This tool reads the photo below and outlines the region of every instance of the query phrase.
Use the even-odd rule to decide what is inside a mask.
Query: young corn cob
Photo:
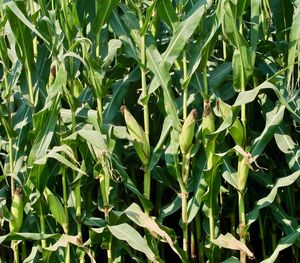
[[[57,68],[55,63],[53,63],[50,68],[50,73],[49,75],[47,88],[49,88],[54,82],[56,78],[57,72]]]
[[[67,227],[68,223],[67,221],[67,217],[64,210],[63,206],[57,197],[46,187],[44,191],[44,195],[49,206],[49,208],[52,214],[55,219],[63,228],[65,232],[66,234],[67,232]]]
[[[126,125],[130,135],[133,139],[133,145],[138,156],[142,163],[146,166],[149,164],[150,154],[150,146],[144,131],[132,115],[128,110],[126,106],[121,106],[121,111],[124,115]]]
[[[207,160],[207,168],[211,170],[213,163],[213,158],[215,147],[215,139],[211,137],[212,138],[208,138],[208,134],[214,133],[215,129],[214,114],[211,109],[210,101],[206,100],[204,102],[204,108],[202,122],[202,133],[204,148],[206,154]]]
[[[10,232],[18,232],[20,229],[22,225],[23,221],[23,212],[24,206],[22,198],[23,196],[22,189],[19,187],[17,187],[15,191],[13,196],[11,209],[10,216],[9,226]]]
[[[244,140],[244,134],[243,127],[239,119],[236,119],[228,130],[229,130],[229,132],[232,137],[237,145],[241,146],[243,144]],[[229,113],[231,107],[220,99],[218,101],[219,110],[224,120],[225,119]]]
[[[185,120],[183,125],[182,128],[181,132],[179,136],[179,142],[181,151],[183,154],[187,153],[190,149],[192,145],[192,141],[194,136],[194,132],[196,119],[197,111],[194,109],[193,109]]]
[[[239,166],[238,165],[238,170],[237,185],[240,192],[244,192],[246,186],[249,170],[249,156],[243,156],[240,154],[239,156],[239,160],[242,159]],[[246,151],[248,151],[250,149],[246,147]]]

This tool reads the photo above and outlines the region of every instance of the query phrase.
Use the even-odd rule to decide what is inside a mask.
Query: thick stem
[[[29,63],[27,60],[26,65],[26,74],[28,87],[30,103],[32,108],[32,114],[34,114],[34,92],[32,82],[32,76],[31,71],[29,67]]]
[[[14,263],[18,263],[20,262],[19,259],[19,247],[17,241],[13,240],[11,243],[11,247],[13,251],[14,257]]]
[[[145,48],[145,36],[142,36],[141,39],[141,65],[142,63],[141,70],[141,77],[142,93],[143,97],[146,97],[148,94],[146,79],[146,72],[145,67],[146,63]],[[144,129],[148,143],[149,141],[149,108],[147,100],[143,105],[144,117]]]
[[[202,243],[201,223],[201,221],[200,214],[197,214],[195,218],[196,230],[196,242],[198,250],[198,262],[204,262],[204,251]]]
[[[150,199],[151,183],[151,174],[147,166],[145,166],[144,169],[144,195],[149,201]]]
[[[223,58],[225,62],[227,58],[227,50],[226,49],[227,45],[225,41],[222,41],[223,51]]]
[[[9,166],[10,174],[11,178],[10,176],[11,184],[11,197],[13,197],[15,190],[15,188],[14,179],[12,175],[13,171],[13,139],[9,137]]]
[[[215,238],[215,227],[214,216],[214,212],[212,207],[210,207],[209,210],[209,218],[210,234],[210,240],[214,240]],[[213,244],[212,245],[213,247]]]
[[[27,255],[26,242],[24,241],[23,240],[21,244],[22,250],[22,261],[24,262],[27,257]]]
[[[67,199],[67,191],[66,176],[66,172],[64,167],[63,166],[62,174],[62,178],[63,196],[63,202],[65,214],[67,218],[67,224],[65,228],[64,227],[65,234],[68,234],[69,229],[68,216]],[[70,244],[68,243],[65,249],[65,263],[70,263]]]
[[[188,90],[186,84],[185,84],[182,86],[183,92],[183,119],[185,120],[187,116],[187,106],[188,94]],[[186,52],[184,49],[183,54],[183,83],[187,83],[186,82],[187,78],[187,63],[186,56]]]
[[[148,94],[146,79],[146,68],[145,70],[146,64],[145,43],[145,36],[144,34],[141,38],[140,50],[141,68],[140,67],[141,73],[141,78],[142,94],[145,98]],[[144,168],[144,195],[149,201],[150,199],[151,185],[151,175],[150,171],[146,165]],[[143,105],[144,128],[145,134],[147,140],[149,144],[149,108],[147,100],[146,101]],[[142,29],[143,25],[143,21],[140,17],[140,26]],[[145,211],[147,215],[148,213],[149,215],[149,211]]]
[[[212,207],[210,207],[209,210],[208,214],[209,218],[210,237],[211,245],[210,243],[211,248],[210,246],[211,254],[211,262],[215,262],[214,258],[215,252],[214,253],[215,247],[214,243],[211,242],[215,239],[215,225],[214,216],[214,212]]]
[[[272,251],[274,251],[276,249],[277,245],[276,235],[276,231],[274,223],[271,223],[271,237],[272,247]]]
[[[203,69],[203,79],[204,91],[205,95],[209,96],[207,95],[209,95],[208,84],[207,73],[207,69],[206,64]],[[206,62],[208,58],[208,54],[206,54],[205,56]]]
[[[183,240],[183,249],[187,257],[188,257],[188,232],[187,215],[187,201],[188,193],[186,192],[182,192],[182,222]]]
[[[78,237],[81,241],[82,237],[82,233],[81,220],[81,199],[80,182],[79,182],[74,191],[75,193],[75,203],[76,215],[77,233]],[[72,131],[73,133],[76,132],[76,119],[75,110],[72,109]],[[77,160],[77,152],[76,145],[73,150],[75,159]],[[73,170],[73,179],[75,180],[77,175],[76,171]]]
[[[15,191],[15,187],[14,180],[13,176],[12,176],[14,168],[13,162],[13,137],[12,139],[9,133],[7,133],[7,134],[9,141],[9,169],[11,185],[11,197],[13,197]],[[3,74],[6,91],[6,93],[8,96],[7,106],[8,106],[9,113],[8,118],[9,116],[9,124],[12,125],[11,119],[12,114],[11,103],[11,89],[8,84],[7,73],[5,66]]]
[[[100,33],[96,34],[96,58],[99,59],[100,55]]]
[[[66,172],[64,166],[62,169],[62,180],[63,196],[63,200],[64,210],[67,218],[68,218],[68,214],[67,201],[67,191],[66,176]],[[66,228],[68,231],[68,226]],[[67,232],[66,234],[68,234]],[[67,221],[68,223],[68,220]]]
[[[240,241],[244,244],[246,244],[246,234],[245,227],[246,223],[245,216],[245,208],[244,197],[244,193],[240,192],[238,192],[239,211],[239,221]],[[242,251],[240,253],[240,261],[241,263],[245,263],[246,261],[246,253]]]
[[[78,187],[77,185],[74,191],[75,191],[75,198],[76,212],[77,234],[80,240],[81,238],[82,240],[82,234],[81,219],[81,196],[80,185],[80,181]],[[73,179],[76,175],[76,173],[74,173],[74,176]]]
[[[41,228],[40,232],[42,236],[45,234],[45,221],[43,212],[42,207],[42,199],[41,201],[42,196],[41,196],[38,202],[39,202],[39,206],[40,220],[40,228]],[[41,240],[41,245],[42,249],[45,249],[47,245],[46,240],[44,239]]]
[[[98,122],[100,130],[102,129],[102,122],[103,118],[102,109],[102,99],[101,97],[97,97],[97,106],[98,118],[99,118]]]
[[[112,263],[113,262],[112,249],[112,236],[110,236],[108,247],[107,254],[108,263]]]
[[[31,0],[29,2],[30,8],[30,12],[32,17],[32,21],[34,25],[36,22],[34,18],[34,13],[35,11],[34,6],[34,2],[35,1]],[[38,57],[37,56],[37,37],[35,36],[33,40],[33,46],[34,58]]]
[[[246,224],[245,213],[245,204],[244,197],[246,182],[248,175],[248,169],[244,169],[245,164],[242,159],[244,158],[240,155],[239,157],[238,166],[238,177],[243,183],[242,188],[240,188],[238,193],[239,215],[239,229],[240,239],[242,243],[246,245],[246,242],[247,232],[245,228]],[[246,106],[245,104],[241,106],[241,120],[243,128],[244,137],[243,148],[245,148],[246,144],[246,135],[247,137],[246,128]],[[245,81],[244,74],[242,74],[241,87],[241,91],[244,92],[246,87]],[[240,252],[240,259],[241,263],[245,263],[247,259],[246,260],[246,255],[244,252]]]
[[[68,243],[65,249],[65,261],[63,262],[67,263],[70,263],[71,262],[70,257],[70,244]]]
[[[195,241],[195,230],[192,230],[191,233],[191,246],[190,244],[191,248],[190,255],[192,260],[195,260],[197,257],[197,243]]]
[[[182,153],[182,182],[185,188],[181,189],[182,201],[182,221],[183,241],[183,249],[188,259],[188,223],[187,206],[188,194],[187,189],[189,170],[189,164],[190,154],[188,153],[189,154]]]
[[[215,224],[215,220],[214,215],[215,217],[215,211],[214,207],[217,201],[217,197],[213,194],[211,192],[209,199],[209,208],[208,212],[209,222],[210,233],[210,237],[211,245],[210,243],[211,249],[210,247],[211,253],[211,262],[215,262],[218,260],[214,257],[216,257],[216,247],[214,243],[212,242],[216,237]],[[211,175],[210,174],[211,179],[209,187],[209,191],[212,191],[213,187],[213,186],[215,183],[217,169],[212,166],[214,165],[210,166],[207,166],[210,171]]]
[[[260,236],[262,244],[262,254],[263,258],[266,258],[266,249],[264,239],[264,233],[262,221],[261,216],[258,217],[259,224],[259,228]]]

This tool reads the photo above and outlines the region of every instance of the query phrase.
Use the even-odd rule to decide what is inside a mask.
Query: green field
[[[75,262],[213,262],[240,263],[253,262],[300,262],[300,205],[298,201],[300,189],[300,97],[299,92],[300,74],[300,0],[50,0],[0,0],[0,263]]]

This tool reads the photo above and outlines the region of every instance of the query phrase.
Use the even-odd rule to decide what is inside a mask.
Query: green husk
[[[215,131],[215,119],[213,111],[211,109],[211,102],[205,99],[204,104],[204,109],[202,121],[202,135],[204,147],[205,152],[207,160],[207,168],[210,169],[212,168],[214,152],[215,150],[215,137],[213,136],[207,136],[209,135]]]
[[[138,156],[145,167],[149,164],[150,156],[150,146],[144,131],[132,115],[128,110],[126,106],[121,106],[121,111],[124,115],[126,125],[130,135],[132,137],[133,141],[133,145]]]
[[[23,196],[22,189],[19,187],[17,187],[14,193],[13,199],[12,200],[12,204],[10,213],[10,217],[9,226],[10,232],[18,232],[21,228],[23,221],[23,212],[24,206],[22,198]]]
[[[191,148],[194,135],[195,126],[196,120],[197,111],[194,109],[193,109],[185,120],[183,125],[182,128],[181,132],[179,136],[179,142],[181,151],[183,154],[187,153],[190,149]]]
[[[244,140],[244,133],[242,124],[239,119],[236,119],[233,123],[229,128],[228,130],[230,134],[234,140],[236,144],[240,146],[243,144]],[[229,113],[230,111],[230,106],[224,102],[220,99],[219,98],[218,103],[219,109],[223,119],[225,119]]]
[[[239,161],[238,171],[237,184],[239,191],[244,192],[246,185],[248,176],[249,168],[249,158],[246,156],[239,155],[239,157],[240,163]],[[240,160],[241,158],[243,160]]]
[[[67,224],[68,226],[67,217],[65,211],[62,204],[56,196],[46,187],[44,191],[44,195],[49,206],[49,208],[52,214],[55,219],[63,228],[66,234],[67,232]]]

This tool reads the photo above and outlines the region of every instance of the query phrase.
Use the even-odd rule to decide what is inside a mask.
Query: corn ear
[[[237,183],[238,189],[240,192],[244,192],[247,181],[249,169],[248,162],[249,160],[245,157],[241,155],[240,154],[240,158],[242,158],[242,160],[240,160],[238,168],[238,172]]]
[[[236,119],[228,130],[229,130],[229,132],[232,137],[237,145],[241,146],[243,144],[244,140],[244,131],[243,126],[239,119]],[[219,109],[221,114],[224,120],[226,118],[230,111],[230,106],[224,102],[220,99],[219,98],[218,103]]]
[[[202,135],[204,139],[206,139],[208,134],[210,134],[214,132],[215,131],[215,127],[214,114],[212,110],[211,109],[210,101],[205,100],[204,103],[204,109],[202,121]]]
[[[207,163],[207,168],[211,170],[213,163],[213,159],[215,148],[215,137],[213,136],[209,137],[207,136],[215,131],[215,123],[214,114],[212,110],[211,109],[210,101],[205,100],[204,103],[204,109],[202,121],[202,135],[205,153],[206,153]]]
[[[50,69],[50,70],[49,78],[48,83],[50,87],[54,82],[56,77],[56,65],[52,65]]]
[[[124,115],[126,125],[130,135],[133,139],[133,145],[138,156],[142,163],[146,166],[149,164],[150,156],[150,146],[144,131],[132,115],[128,110],[126,106],[121,106],[121,111]]]
[[[49,206],[49,208],[52,214],[55,219],[63,228],[66,233],[67,231],[67,227],[68,223],[67,220],[67,216],[65,213],[65,211],[62,204],[56,196],[46,187],[44,191],[44,195]]]
[[[22,198],[23,196],[22,189],[19,187],[17,187],[13,196],[11,209],[10,213],[10,217],[9,226],[10,232],[18,232],[21,228],[23,221],[23,212],[24,206]]]
[[[190,149],[191,148],[194,135],[195,124],[196,120],[197,111],[194,109],[193,109],[185,120],[183,125],[182,128],[181,132],[179,136],[179,142],[181,151],[183,154],[187,153]]]

